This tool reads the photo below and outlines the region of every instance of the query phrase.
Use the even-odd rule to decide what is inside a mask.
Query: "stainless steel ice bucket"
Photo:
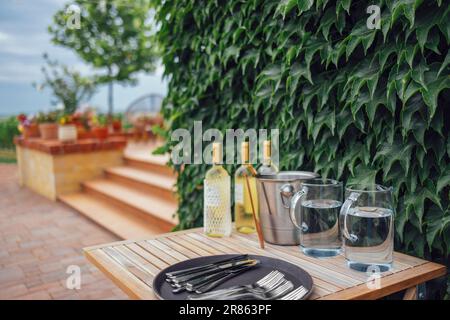
[[[301,171],[283,171],[276,174],[257,176],[257,187],[258,193],[260,221],[264,239],[267,242],[279,245],[300,245],[300,232],[293,224],[289,216],[290,202],[290,197],[295,193],[300,190],[300,185],[302,181],[318,177],[317,173]]]

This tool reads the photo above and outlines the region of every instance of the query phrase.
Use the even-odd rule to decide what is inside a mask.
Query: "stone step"
[[[124,161],[126,165],[137,168],[173,177],[176,177],[176,175],[172,169],[166,165],[169,159],[169,156],[158,156],[152,155],[149,150],[148,154],[124,154]]]
[[[159,194],[154,194],[144,189],[131,188],[130,186],[117,181],[113,181],[109,179],[98,179],[82,183],[82,186],[86,192],[97,196],[105,200],[110,201],[124,210],[128,210],[132,214],[137,215],[153,224],[157,225],[161,228],[166,229],[174,226],[179,222],[174,215],[177,209],[177,203],[160,197]]]
[[[176,178],[173,176],[159,173],[131,166],[118,166],[105,169],[106,178],[119,183],[124,184],[136,189],[146,190],[153,195],[158,195],[166,200],[177,203],[175,192],[175,188]]]
[[[136,239],[167,232],[168,230],[155,225],[151,224],[146,220],[137,215],[133,215],[110,202],[104,200],[91,194],[81,192],[59,196],[59,200],[71,207],[109,231],[123,239]]]

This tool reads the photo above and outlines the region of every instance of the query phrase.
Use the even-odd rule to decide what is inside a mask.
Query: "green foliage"
[[[42,84],[33,84],[37,89],[41,90],[45,88],[49,88],[56,99],[55,104],[59,102],[63,104],[65,113],[73,113],[80,104],[92,97],[95,92],[95,85],[93,80],[87,77],[83,77],[78,71],[72,69],[65,65],[61,65],[56,61],[50,60],[47,54],[43,55],[47,65],[41,68],[45,78]]]
[[[36,121],[41,124],[44,123],[56,123],[62,114],[60,111],[56,110],[52,111],[46,112],[39,112],[36,117]]]
[[[357,182],[378,183],[394,187],[397,206],[396,221],[396,249],[442,262],[447,261],[450,251],[450,148],[448,106],[450,102],[449,48],[450,36],[450,7],[443,1],[396,0],[392,1],[373,1],[381,7],[381,30],[366,28],[368,4],[364,1],[290,0],[212,1],[160,1],[157,16],[161,28],[158,35],[162,48],[166,75],[170,77],[168,94],[163,112],[172,129],[185,128],[193,131],[193,120],[203,120],[203,128],[280,128],[280,168],[286,170],[309,170],[350,183]],[[183,169],[175,167],[179,174],[178,179],[180,229],[202,224],[202,181],[207,166],[185,165]],[[175,144],[169,141],[164,150],[169,152]]]
[[[99,113],[92,117],[92,125],[94,126],[101,127],[105,127],[108,125],[109,121],[109,116],[105,115],[106,114]]]
[[[102,73],[97,79],[99,83],[110,83],[110,96],[112,96],[112,82],[131,83],[136,83],[135,75],[139,72],[150,72],[154,70],[157,56],[155,47],[152,40],[153,36],[151,22],[149,18],[152,0],[115,0],[95,1],[75,0],[56,13],[53,18],[54,23],[48,28],[54,43],[72,49],[84,60]],[[74,12],[67,9],[72,5],[76,5],[81,9],[80,29],[72,26]],[[109,110],[112,114],[112,100],[110,100]]]
[[[16,117],[12,116],[11,117],[0,119],[0,149],[10,149],[14,148],[14,144],[13,140],[15,135],[16,136],[20,134],[19,133],[18,127],[19,123]]]

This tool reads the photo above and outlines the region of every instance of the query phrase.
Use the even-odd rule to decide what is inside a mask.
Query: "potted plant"
[[[64,114],[59,117],[58,135],[58,139],[62,142],[73,142],[77,140],[77,127],[74,122],[73,119],[73,115]]]
[[[57,121],[58,115],[58,111],[52,111],[47,113],[41,112],[39,113],[37,117],[37,121],[39,125],[39,130],[41,138],[47,140],[57,139],[58,137],[58,126]]]
[[[112,132],[117,133],[121,132],[122,130],[122,114],[118,113],[119,114],[114,114],[111,118],[111,120]]]
[[[76,125],[78,139],[88,139],[93,138],[93,134],[91,131],[90,123],[92,116],[92,111],[88,110],[86,111],[76,111],[72,116],[73,123]]]
[[[24,139],[32,138],[36,138],[40,136],[38,125],[35,118],[33,117],[28,117],[24,114],[21,114],[17,116],[17,120],[19,121],[19,127],[18,125],[19,132],[21,132]]]
[[[105,140],[108,136],[108,129],[107,125],[108,121],[106,116],[102,114],[99,114],[92,117],[92,132],[95,138],[99,139],[100,140]]]

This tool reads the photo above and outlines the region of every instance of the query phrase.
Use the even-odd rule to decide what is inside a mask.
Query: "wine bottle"
[[[256,231],[253,215],[253,210],[255,210],[255,214],[258,214],[258,206],[256,184],[256,179],[255,177],[257,173],[253,166],[249,162],[249,142],[243,142],[241,146],[241,155],[242,165],[235,171],[235,192],[234,203],[235,201],[234,209],[236,230],[239,232],[248,234]],[[248,180],[248,186],[247,183],[247,178]]]
[[[213,157],[212,155],[213,166],[207,172],[204,181],[204,231],[206,235],[213,237],[221,237],[230,235],[232,226],[231,221],[231,204],[230,193],[231,186],[230,177],[221,164],[222,154],[222,143],[213,143]]]
[[[278,169],[273,163],[271,159],[272,154],[271,145],[271,141],[266,139],[263,143],[263,161],[262,165],[258,168],[258,174],[263,175],[275,174],[279,171]]]

